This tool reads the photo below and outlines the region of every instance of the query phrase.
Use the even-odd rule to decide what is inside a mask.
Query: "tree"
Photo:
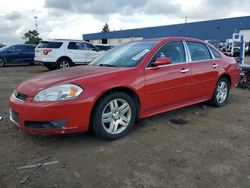
[[[101,32],[104,32],[102,33],[106,32],[110,32],[109,26],[106,22],[103,27]]]
[[[23,39],[25,40],[25,44],[39,44],[40,40],[41,41],[43,40],[39,37],[39,33],[35,30],[31,31],[30,29],[26,34],[25,32]]]

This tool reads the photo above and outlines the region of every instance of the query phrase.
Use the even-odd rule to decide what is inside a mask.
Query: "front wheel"
[[[212,100],[212,104],[218,107],[221,107],[225,105],[227,101],[229,94],[230,86],[229,82],[226,78],[222,78],[217,82],[216,86],[213,96]]]
[[[114,92],[102,98],[96,106],[93,113],[92,118],[92,127],[97,136],[107,140],[114,140],[122,137],[126,135],[131,129],[134,126],[137,114],[135,103],[131,97],[125,93],[121,92]]]
[[[5,63],[3,59],[0,59],[0,68],[5,66]]]

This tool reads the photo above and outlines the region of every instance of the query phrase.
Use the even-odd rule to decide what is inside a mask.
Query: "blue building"
[[[109,32],[105,33],[101,33],[83,34],[83,39],[95,44],[117,43],[121,43],[135,40],[144,39],[164,37],[177,36],[181,36],[198,38],[204,40],[225,40],[232,37],[232,33],[239,32],[245,35],[246,41],[250,41],[250,16],[245,17],[241,17],[213,20],[196,22],[181,24],[170,25],[153,27],[134,29],[125,30]]]

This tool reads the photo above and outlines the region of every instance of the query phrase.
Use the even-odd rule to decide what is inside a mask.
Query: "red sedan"
[[[233,58],[225,56],[209,44],[196,39],[186,38],[172,38],[146,40],[133,42],[122,45],[106,53],[94,61],[89,65],[76,67],[65,70],[61,70],[43,74],[37,77],[28,80],[22,83],[13,93],[9,100],[10,114],[10,119],[20,128],[33,133],[50,134],[66,134],[86,131],[91,127],[98,136],[108,140],[113,140],[121,137],[128,133],[134,125],[137,118],[144,118],[160,113],[209,100],[216,106],[220,107],[224,105],[228,98],[230,88],[236,85],[240,71],[236,62]]]

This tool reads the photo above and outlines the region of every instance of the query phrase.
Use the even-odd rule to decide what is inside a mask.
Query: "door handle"
[[[188,69],[184,69],[180,70],[181,73],[185,73],[191,71]]]
[[[213,64],[213,68],[216,68],[220,65],[217,64]]]

